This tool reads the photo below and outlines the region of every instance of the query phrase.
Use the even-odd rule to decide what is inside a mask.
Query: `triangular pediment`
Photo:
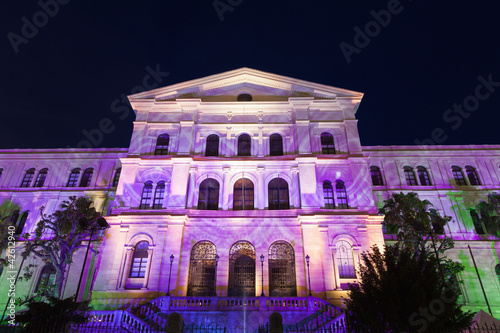
[[[130,102],[134,101],[148,99],[153,99],[159,101],[165,101],[183,99],[200,99],[204,102],[236,101],[238,96],[242,94],[248,94],[252,96],[252,101],[281,100],[286,100],[290,97],[311,97],[317,99],[334,99],[340,97],[362,98],[363,94],[359,92],[347,90],[283,76],[243,67],[242,68],[193,80],[180,83],[136,94],[129,96]]]

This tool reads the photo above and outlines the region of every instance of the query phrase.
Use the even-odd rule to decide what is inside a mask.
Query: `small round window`
[[[252,96],[249,94],[241,94],[237,96],[237,101],[252,101]]]

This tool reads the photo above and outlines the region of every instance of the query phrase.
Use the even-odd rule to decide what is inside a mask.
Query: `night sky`
[[[500,144],[499,128],[500,90],[500,28],[498,22],[500,3],[496,1],[279,1],[225,0],[209,1],[124,1],[105,4],[101,1],[42,0],[37,1],[3,1],[1,5],[0,82],[1,105],[0,148],[55,148],[76,147],[85,137],[83,132],[97,128],[102,119],[109,118],[116,129],[104,135],[97,147],[128,147],[134,118],[133,111],[127,117],[112,111],[112,105],[123,106],[121,98],[141,86],[144,78],[151,71],[162,72],[150,83],[165,86],[243,67],[247,67],[309,81],[366,93],[357,113],[362,145],[409,145],[432,137],[433,131],[439,144]]]

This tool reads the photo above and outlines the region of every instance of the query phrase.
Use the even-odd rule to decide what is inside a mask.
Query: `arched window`
[[[208,241],[202,241],[195,244],[191,250],[189,272],[187,296],[215,296],[216,270],[216,248],[214,244]]]
[[[270,156],[282,156],[283,154],[283,140],[281,135],[277,134],[272,134],[270,137]]]
[[[255,297],[255,274],[256,264],[255,259],[256,259],[254,246],[250,243],[246,241],[237,241],[231,248],[229,254],[229,277],[228,296],[245,297]]]
[[[243,134],[238,137],[238,156],[251,156],[251,139],[249,135],[247,134]]]
[[[142,193],[141,200],[139,208],[142,209],[148,209],[150,208],[151,200],[152,195],[153,185],[151,181],[147,181],[144,185]]]
[[[198,203],[198,209],[203,210],[218,210],[219,196],[219,184],[217,180],[209,178],[203,181],[200,185]]]
[[[290,208],[289,199],[288,183],[284,179],[280,178],[275,178],[269,182],[268,187],[268,210],[277,210],[288,209]]]
[[[495,267],[495,272],[500,283],[500,264],[497,264]]]
[[[252,101],[253,98],[252,95],[244,93],[245,94],[241,94],[237,96],[237,101]]]
[[[348,203],[348,199],[344,182],[341,180],[337,180],[336,185],[337,203],[339,209],[348,209],[349,207]]]
[[[327,209],[335,209],[335,205],[332,182],[325,180],[323,183],[323,191],[325,207]]]
[[[478,235],[482,235],[486,233],[485,230],[484,225],[480,218],[475,209],[470,209],[469,211],[474,227],[475,231]]]
[[[18,210],[14,210],[16,211],[13,211],[10,217],[10,225],[15,226],[17,226],[17,222],[19,218],[20,211]]]
[[[27,170],[25,174],[22,182],[20,187],[28,187],[30,186],[34,176],[35,170],[36,169],[32,168],[28,170]]]
[[[269,269],[269,291],[270,297],[297,297],[295,266],[295,257],[292,245],[284,241],[277,241],[270,246],[268,255]]]
[[[407,186],[416,186],[417,184],[413,168],[409,166],[405,166],[404,169],[404,173],[407,184]]]
[[[129,277],[132,278],[144,278],[146,274],[147,265],[148,261],[148,257],[149,243],[146,241],[138,242],[134,248],[131,265]]]
[[[24,211],[16,225],[15,235],[21,235],[25,226],[26,222],[28,217],[29,211]]]
[[[480,182],[475,168],[471,166],[466,166],[465,168],[470,185],[474,186],[478,186],[482,184]]]
[[[121,173],[121,168],[118,168],[115,172],[114,179],[113,177],[112,187],[117,187]]]
[[[420,181],[420,185],[425,186],[430,186],[431,184],[431,183],[428,172],[426,168],[422,166],[418,166],[417,169],[418,176]]]
[[[168,154],[169,140],[169,135],[167,134],[161,134],[157,139],[155,151],[155,155],[166,155]]]
[[[323,132],[322,134],[321,132],[321,140],[322,154],[336,154],[335,149],[333,135],[327,132]]]
[[[370,171],[372,182],[372,184],[375,186],[379,186],[383,185],[383,181],[382,176],[380,169],[376,166],[372,166],[370,167]]]
[[[49,169],[45,168],[41,170],[40,170],[38,174],[37,178],[35,182],[34,187],[41,187],[43,186],[47,176],[48,170]]]
[[[452,166],[452,171],[454,179],[455,179],[456,185],[460,186],[464,186],[467,185],[461,168],[457,166]]]
[[[233,210],[254,210],[254,185],[252,181],[245,178],[241,178],[234,184],[233,197]]]
[[[84,172],[81,179],[80,183],[80,187],[88,187],[90,184],[92,178],[93,172],[93,168],[87,168]]]
[[[158,182],[156,187],[153,205],[153,209],[160,209],[163,207],[163,203],[165,188],[165,182],[163,181],[159,181],[161,182]]]
[[[208,156],[218,156],[219,154],[219,136],[215,134],[212,134],[207,137],[206,144],[206,148],[205,155]]]
[[[352,247],[348,242],[344,241],[340,241],[336,243],[337,250],[336,257],[339,273],[339,278],[356,278],[354,263]]]
[[[42,268],[38,282],[38,283],[35,289],[35,293],[42,293],[52,295],[54,291],[56,274],[56,271],[53,265],[49,264],[47,264]]]
[[[68,180],[67,187],[76,187],[77,185],[80,173],[80,168],[76,168],[72,170]]]

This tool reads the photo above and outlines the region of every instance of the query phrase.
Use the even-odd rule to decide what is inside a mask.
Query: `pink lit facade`
[[[456,247],[451,255],[465,264],[462,301],[472,310],[485,309],[485,302],[466,246],[471,244],[487,294],[496,295],[489,300],[495,315],[500,316],[500,284],[496,271],[500,250],[497,240],[479,234],[466,210],[492,192],[500,190],[500,146],[389,146],[363,147],[360,142],[355,114],[364,94],[245,68],[128,96],[136,115],[130,147],[126,149],[0,151],[0,195],[3,200],[11,200],[30,212],[24,231],[32,231],[42,204],[50,214],[69,195],[87,195],[93,197],[98,208],[104,212],[111,227],[104,242],[99,245],[100,254],[87,262],[86,281],[80,297],[91,297],[95,309],[105,313],[153,302],[167,315],[174,311],[182,314],[186,323],[198,323],[203,319],[237,328],[242,309],[224,305],[244,299],[254,300],[246,306],[255,321],[265,323],[273,311],[282,312],[286,324],[293,324],[314,314],[314,306],[342,306],[341,297],[346,297],[347,283],[356,281],[355,270],[359,263],[361,252],[376,244],[382,247],[391,236],[384,236],[378,209],[391,193],[413,191],[432,202],[440,212],[454,218],[447,233],[456,238]],[[75,291],[84,254],[79,253],[68,274],[64,294],[70,297]],[[74,168],[94,170],[88,187],[67,188]],[[38,171],[48,168],[46,184],[33,188]],[[185,300],[212,300],[209,307],[187,307]],[[31,186],[20,187],[27,172],[35,168]],[[36,277],[30,282],[22,282],[23,290],[33,293]],[[273,303],[282,300],[305,303],[292,309],[291,303]],[[309,256],[310,289],[306,256]],[[2,278],[0,291],[8,288]],[[161,322],[161,316],[153,314],[153,320]]]

